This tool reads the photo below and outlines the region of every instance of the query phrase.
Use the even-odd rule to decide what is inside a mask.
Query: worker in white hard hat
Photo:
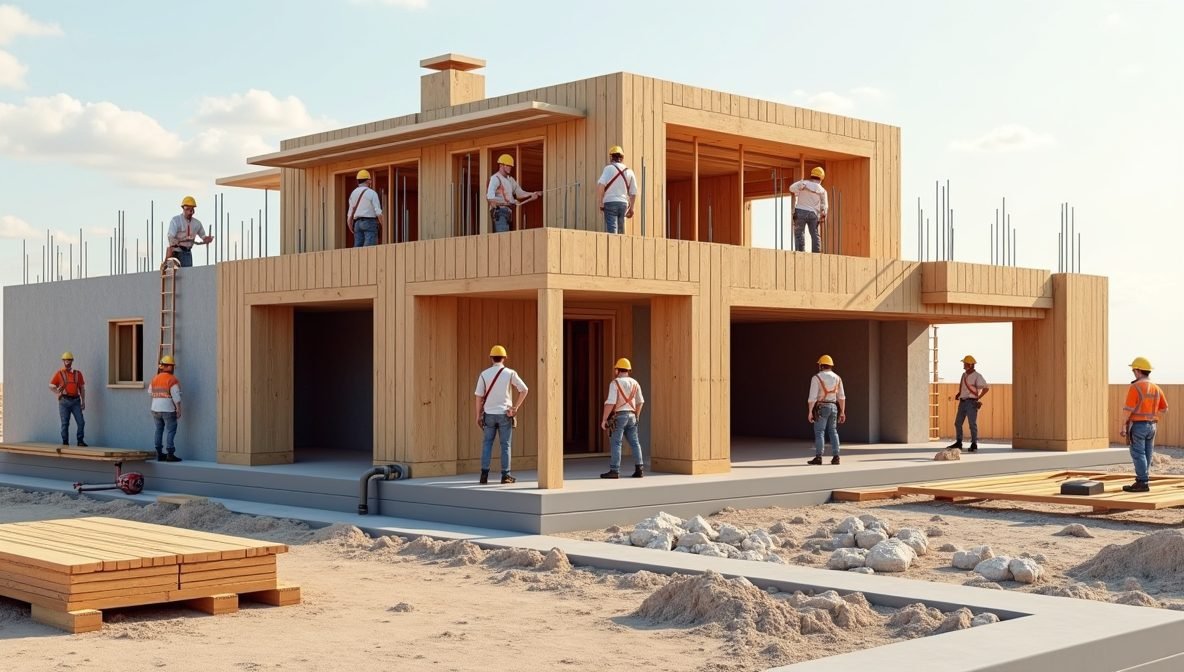
[[[381,204],[378,194],[371,186],[371,173],[363,168],[356,173],[357,187],[350,193],[347,215],[347,226],[354,240],[354,247],[375,246],[380,241],[382,228],[385,226]]]
[[[500,441],[501,484],[509,484],[517,481],[511,472],[511,442],[517,414],[530,391],[516,371],[503,364],[509,355],[503,345],[494,345],[489,352],[490,366],[479,374],[474,393],[476,423],[483,431],[480,483],[487,484],[491,462],[492,444],[496,433]],[[511,386],[519,392],[516,403],[512,396]]]
[[[1130,365],[1135,378],[1128,389],[1122,412],[1123,422],[1119,434],[1128,438],[1136,479],[1133,484],[1122,486],[1125,492],[1149,492],[1149,472],[1154,452],[1154,442],[1159,416],[1168,410],[1167,399],[1161,388],[1150,380],[1152,366],[1148,359],[1140,356],[1135,358]]]
[[[638,425],[642,409],[645,402],[640,383],[631,377],[632,365],[630,359],[621,357],[614,366],[615,377],[609,385],[608,395],[603,407],[601,428],[610,432],[610,463],[608,471],[599,476],[605,479],[618,479],[621,460],[622,439],[628,440],[631,447],[635,463],[633,478],[642,478],[644,474],[644,456],[638,436]]]
[[[955,421],[955,441],[946,448],[963,448],[963,427],[964,421],[968,420],[970,429],[971,441],[969,452],[977,452],[978,448],[977,443],[978,434],[977,415],[982,406],[981,400],[989,391],[989,385],[983,376],[975,369],[976,361],[973,356],[967,355],[962,360],[964,369],[955,398],[958,402],[958,406]]]
[[[636,178],[632,170],[624,164],[624,150],[620,145],[614,145],[608,149],[610,162],[603,170],[597,184],[597,201],[604,216],[606,231],[610,233],[624,233],[625,219],[632,218],[636,199],[638,192]]]
[[[831,446],[831,465],[840,465],[840,442],[837,425],[846,422],[845,408],[846,400],[842,378],[833,371],[834,361],[830,355],[824,354],[817,361],[818,373],[811,378],[808,400],[808,422],[812,423],[814,432],[815,457],[806,463],[812,465],[822,465],[823,461],[824,436]]]
[[[497,158],[498,170],[491,175],[487,189],[486,198],[489,205],[493,231],[497,233],[509,231],[513,228],[513,206],[527,203],[536,199],[542,195],[541,191],[530,192],[523,190],[511,174],[515,165],[514,157],[509,154],[502,154]]]
[[[812,242],[812,252],[817,253],[821,252],[821,241],[820,226],[826,222],[828,207],[828,198],[826,189],[821,185],[826,171],[821,167],[816,167],[811,170],[809,178],[796,181],[788,189],[794,196],[794,209],[792,217],[792,224],[796,251],[805,251],[804,232],[809,227]]]
[[[197,245],[208,244],[214,241],[214,235],[207,235],[201,222],[194,216],[197,205],[194,196],[185,196],[181,202],[182,213],[171,218],[167,233],[167,237],[169,245],[169,256],[178,259],[182,267],[193,267],[192,246]]]
[[[171,355],[163,355],[158,364],[158,371],[150,383],[148,391],[151,399],[150,410],[155,426],[154,443],[158,461],[165,462],[180,462],[183,460],[175,455],[175,439],[177,424],[181,417],[181,392],[178,379],[174,374],[176,359]]]
[[[77,446],[87,447],[84,437],[85,423],[83,412],[85,408],[85,380],[81,372],[74,368],[74,354],[67,350],[61,356],[62,368],[55,373],[49,384],[49,388],[55,395],[58,402],[62,446],[68,445],[69,426],[70,418],[75,418]]]

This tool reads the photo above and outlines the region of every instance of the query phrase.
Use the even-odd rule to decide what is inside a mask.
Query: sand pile
[[[1110,583],[1120,583],[1130,576],[1156,583],[1156,588],[1175,592],[1184,588],[1184,533],[1179,530],[1162,530],[1144,536],[1124,545],[1112,544],[1105,547],[1092,558],[1067,571],[1070,576],[1095,579]]]
[[[153,503],[144,507],[121,499],[102,502],[80,497],[75,505],[82,514],[105,516],[217,533],[261,539],[291,544],[307,542],[313,535],[311,528],[303,522],[287,519],[260,517],[234,513],[221,504],[205,500],[197,500],[181,505]]]
[[[465,566],[478,564],[486,559],[486,552],[475,544],[465,540],[438,541],[428,537],[418,537],[403,545],[398,552],[402,555],[411,555],[421,559],[445,562],[449,566]]]
[[[732,633],[743,635],[751,631],[788,639],[800,639],[802,623],[799,611],[785,600],[776,600],[742,577],[727,579],[713,571],[701,575],[676,577],[645,600],[634,614],[656,624],[679,626],[716,626]]]
[[[601,578],[603,582],[613,582],[618,588],[632,590],[652,590],[666,585],[671,580],[670,576],[643,570],[621,575],[607,575]]]

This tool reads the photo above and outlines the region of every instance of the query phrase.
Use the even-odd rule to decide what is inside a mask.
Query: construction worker
[[[955,420],[955,441],[946,448],[963,448],[963,424],[965,420],[969,420],[971,440],[969,452],[977,452],[978,448],[977,443],[978,431],[977,418],[978,412],[982,405],[981,399],[988,393],[990,388],[982,374],[975,370],[976,362],[974,356],[968,355],[962,359],[964,370],[955,399],[959,402]]]
[[[603,170],[597,184],[597,200],[604,215],[605,225],[607,233],[624,233],[625,219],[632,218],[638,191],[634,172],[623,163],[624,156],[622,146],[614,145],[608,149],[610,162]]]
[[[85,407],[85,379],[81,372],[73,368],[74,356],[69,350],[61,354],[62,368],[55,373],[49,384],[49,388],[57,397],[59,409],[61,440],[63,446],[68,446],[69,422],[72,415],[76,425],[76,443],[80,448],[89,446],[84,440],[85,421],[83,414]]]
[[[642,478],[644,474],[644,458],[638,435],[638,424],[645,401],[640,384],[631,377],[632,364],[628,358],[619,358],[615,364],[615,379],[609,384],[608,395],[603,407],[601,428],[610,432],[610,461],[609,470],[599,476],[604,479],[618,479],[621,460],[621,448],[623,438],[627,439],[631,447],[635,463],[633,478]]]
[[[479,374],[474,394],[475,400],[476,423],[483,431],[480,483],[487,484],[491,460],[492,445],[496,432],[500,441],[501,483],[508,484],[517,481],[511,473],[511,441],[516,414],[528,395],[529,390],[516,371],[505,366],[507,355],[506,349],[500,345],[494,345],[488,354],[492,365]],[[516,404],[512,398],[511,385],[519,392]]]
[[[358,183],[348,199],[347,226],[354,239],[354,247],[374,246],[378,244],[384,221],[380,200],[376,191],[370,187],[371,175],[367,169],[357,171],[356,178]]]
[[[796,251],[804,251],[805,243],[804,238],[805,228],[809,228],[812,241],[812,251],[818,254],[821,250],[821,241],[820,226],[825,223],[828,210],[828,198],[826,189],[821,184],[826,175],[822,166],[811,169],[810,178],[797,181],[790,186],[789,190],[794,196],[794,211],[792,217],[792,222]]]
[[[834,362],[831,356],[824,354],[817,360],[818,372],[811,380],[808,401],[808,422],[813,424],[814,431],[815,457],[806,463],[812,465],[821,465],[824,442],[824,434],[831,447],[832,456],[831,465],[840,465],[840,442],[836,424],[845,423],[845,392],[842,380],[833,370]]]
[[[1154,443],[1159,415],[1167,411],[1169,405],[1161,388],[1148,379],[1153,368],[1146,357],[1136,357],[1130,364],[1135,377],[1128,389],[1123,409],[1125,417],[1120,429],[1120,435],[1128,438],[1130,451],[1136,474],[1135,482],[1122,488],[1125,492],[1149,492],[1149,469],[1151,465],[1154,449]]]
[[[513,156],[504,153],[497,158],[498,170],[490,176],[486,197],[490,210],[490,215],[494,232],[506,232],[513,228],[513,206],[527,203],[542,196],[542,191],[530,192],[524,191],[511,175],[515,164]]]
[[[174,376],[175,360],[172,355],[165,355],[159,360],[158,370],[149,387],[149,393],[151,397],[151,412],[155,425],[154,444],[158,461],[165,462],[181,462],[182,458],[176,457],[174,440],[177,428],[177,424],[181,417],[181,393],[178,379]],[[162,443],[162,435],[166,434],[167,429],[167,435]]]
[[[170,256],[178,259],[182,267],[193,267],[192,250],[193,245],[209,244],[214,240],[214,236],[207,235],[201,222],[194,215],[197,205],[193,196],[185,196],[181,203],[182,213],[173,217],[170,222],[167,234],[167,238],[170,246]]]

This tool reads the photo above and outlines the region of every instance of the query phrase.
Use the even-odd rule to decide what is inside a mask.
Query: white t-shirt
[[[960,381],[958,398],[961,399],[977,399],[983,391],[989,389],[987,382],[983,376],[975,370],[964,373]]]
[[[487,200],[500,200],[512,205],[517,200],[525,199],[531,195],[531,192],[526,192],[521,188],[513,177],[501,175],[500,171],[491,175],[486,196]]]
[[[826,190],[820,183],[813,180],[800,180],[789,186],[789,191],[796,196],[795,209],[799,209],[811,211],[821,216],[826,214],[828,210],[828,199]]]
[[[197,239],[206,237],[206,233],[202,224],[195,216],[187,221],[182,213],[173,217],[170,221],[167,236],[171,243],[187,248],[192,247]]]
[[[636,196],[638,192],[634,172],[622,163],[613,163],[606,166],[598,180],[598,185],[606,185],[603,201],[605,203],[612,202],[629,203],[629,196]]]
[[[617,377],[609,383],[605,405],[613,405],[613,412],[626,411],[636,411],[645,401],[640,384],[634,379],[628,376]],[[618,392],[618,384],[620,388]]]
[[[474,393],[475,397],[484,397],[491,381],[493,385],[486,399],[483,409],[486,414],[505,414],[513,405],[510,389],[511,383],[519,393],[525,393],[528,388],[515,371],[499,363],[492,366],[485,370],[479,375]],[[498,375],[499,370],[503,372]]]
[[[845,392],[841,378],[831,370],[823,370],[811,378],[808,402],[814,402],[819,401],[836,403],[840,400],[845,400]],[[820,385],[820,378],[823,385]],[[827,389],[822,389],[823,386]]]
[[[349,201],[349,206],[354,218],[376,218],[382,214],[381,204],[376,191],[368,186],[363,186],[359,185],[351,194]]]

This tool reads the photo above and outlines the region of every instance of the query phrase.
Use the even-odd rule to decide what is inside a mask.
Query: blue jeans
[[[154,444],[157,454],[163,454],[162,446],[167,446],[167,453],[172,455],[175,451],[174,440],[177,428],[177,417],[176,412],[159,412],[153,411],[151,412],[155,425]],[[165,433],[167,427],[167,438],[162,445],[162,434],[163,436]]]
[[[977,443],[978,431],[977,418],[978,408],[976,399],[961,399],[959,402],[955,420],[955,438],[956,442],[961,443],[963,439],[963,424],[965,420],[969,420],[970,435],[972,443]]]
[[[1145,421],[1132,422],[1130,428],[1130,451],[1136,474],[1136,481],[1147,482],[1149,477],[1149,469],[1154,451],[1154,440],[1157,428],[1157,423]]]
[[[375,246],[378,241],[378,219],[369,217],[364,217],[354,219],[354,247]]]
[[[178,247],[174,255],[179,261],[181,267],[193,267],[193,262],[192,249],[190,248]]]
[[[513,214],[513,209],[502,206],[493,208],[492,213],[494,232],[507,232],[511,230]]]
[[[804,251],[805,245],[804,237],[805,229],[809,228],[812,241],[812,251],[818,254],[821,250],[821,240],[819,230],[819,216],[811,210],[795,209],[792,218],[792,225],[796,251]]]
[[[814,434],[815,454],[820,457],[823,452],[824,440],[824,433],[831,446],[833,456],[840,456],[840,442],[837,430],[837,423],[839,412],[837,404],[824,403],[816,406],[814,417]]]
[[[73,416],[76,424],[76,435],[77,441],[84,442],[84,433],[85,423],[82,410],[80,397],[70,398],[63,396],[59,398],[59,408],[61,439],[63,444],[68,443],[69,425],[70,417]]]
[[[619,471],[622,454],[622,443],[623,439],[627,440],[631,446],[636,466],[644,466],[644,457],[638,436],[638,420],[636,414],[630,411],[616,413],[614,428],[610,435],[610,470]]]
[[[511,442],[513,429],[511,416],[503,414],[488,414],[484,414],[484,428],[481,459],[481,470],[486,471],[490,470],[492,448],[495,432],[497,433],[500,441],[501,470],[504,474],[510,472],[511,452]]]
[[[605,222],[606,232],[611,233],[624,233],[625,221],[625,215],[628,210],[628,204],[620,202],[606,202],[602,204]]]

